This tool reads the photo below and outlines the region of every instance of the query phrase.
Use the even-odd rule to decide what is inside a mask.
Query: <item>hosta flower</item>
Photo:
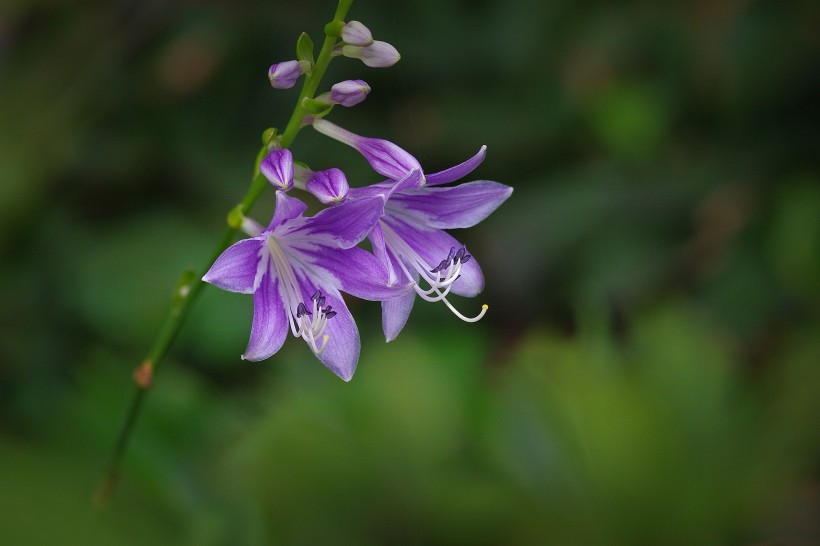
[[[476,296],[483,288],[483,275],[479,266],[461,243],[443,230],[470,227],[485,219],[512,194],[512,187],[489,181],[475,181],[451,187],[437,187],[459,179],[473,171],[484,159],[486,147],[482,147],[474,157],[463,163],[446,170],[423,177],[417,170],[397,184],[391,181],[349,191],[348,202],[380,195],[386,199],[384,213],[369,236],[375,254],[388,270],[389,282],[401,285],[413,280],[415,292],[409,292],[403,297],[382,301],[384,335],[389,342],[403,329],[417,296],[431,302],[441,301],[460,319],[470,322],[478,321],[488,309],[485,304],[478,316],[468,317],[459,312],[446,297],[450,292],[463,296]]]
[[[371,254],[355,246],[371,231],[384,209],[384,197],[374,195],[326,209],[311,217],[303,216],[306,204],[277,190],[275,212],[267,229],[246,218],[243,228],[253,237],[238,242],[223,252],[202,279],[230,292],[253,294],[254,310],[250,339],[242,359],[257,361],[269,358],[281,348],[289,329],[294,336],[304,339],[317,358],[339,377],[348,382],[354,373],[360,352],[359,334],[353,318],[341,296],[340,291],[368,300],[383,300],[400,295],[410,288],[388,287],[388,275],[384,265]]]

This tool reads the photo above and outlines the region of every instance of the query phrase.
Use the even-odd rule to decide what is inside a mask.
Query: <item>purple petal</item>
[[[359,136],[336,125],[324,119],[313,119],[312,124],[317,131],[352,147],[361,153],[375,171],[393,180],[399,180],[403,178],[414,169],[422,170],[418,160],[410,154],[395,144],[386,140]]]
[[[348,193],[349,197],[358,199],[376,196],[383,196],[386,202],[394,193],[409,189],[420,188],[422,183],[422,176],[420,170],[414,169],[401,179],[397,181],[389,180],[380,183],[358,188],[351,188]]]
[[[400,180],[413,170],[422,170],[419,162],[410,154],[395,144],[386,140],[370,138],[363,138],[357,144],[356,149],[361,153],[376,172],[393,180]]]
[[[262,252],[264,245],[264,239],[252,238],[239,241],[224,251],[217,259],[202,279],[224,290],[241,293],[253,293],[258,286],[267,263],[267,255],[263,260]]]
[[[360,352],[360,338],[355,322],[341,295],[335,288],[318,285],[312,280],[305,276],[304,271],[297,271],[297,278],[301,288],[304,301],[309,301],[312,295],[319,289],[326,300],[325,304],[331,306],[337,314],[328,321],[325,333],[329,338],[324,351],[316,357],[336,375],[345,381],[349,381],[355,372]]]
[[[448,256],[451,248],[459,248],[463,245],[447,233],[438,229],[432,229],[404,218],[400,218],[389,213],[381,220],[391,228],[423,259],[433,267],[439,263]],[[462,265],[461,277],[452,284],[452,292],[459,295],[471,297],[480,293],[483,288],[483,275],[476,259],[472,259]]]
[[[350,248],[362,241],[372,229],[384,211],[384,200],[380,195],[370,198],[353,200],[349,200],[337,206],[325,209],[311,218],[306,219],[304,225],[300,230],[311,242],[326,246],[331,246],[341,248]],[[291,235],[294,239],[298,237],[294,231]]]
[[[254,294],[254,314],[249,343],[242,357],[244,360],[255,361],[265,360],[275,354],[282,346],[286,337],[289,326],[283,301],[279,289],[279,279],[271,277],[270,271],[266,271],[261,280],[261,284]]]
[[[307,205],[298,199],[293,197],[289,197],[283,191],[276,191],[276,203],[274,215],[268,227],[269,230],[289,220],[299,217],[307,209]]]
[[[368,236],[368,238],[371,243],[374,255],[379,262],[386,268],[388,275],[388,285],[393,286],[398,280],[395,269],[388,255],[382,231],[378,222]]]
[[[411,291],[401,297],[383,301],[382,304],[382,325],[384,334],[387,342],[394,340],[399,334],[405,325],[408,319],[416,297],[415,291]]]
[[[413,289],[412,284],[406,282],[399,285],[388,286],[388,272],[384,265],[373,255],[360,248],[338,249],[325,247],[312,250],[306,250],[302,254],[310,256],[315,270],[320,268],[333,279],[332,284],[343,291],[361,299],[372,301],[381,301],[398,297]]]
[[[486,153],[486,146],[482,146],[476,155],[464,162],[460,164],[436,173],[426,175],[427,185],[436,185],[451,182],[462,178],[478,167],[484,160]]]
[[[487,217],[511,195],[513,188],[495,182],[485,181],[476,181],[452,187],[411,189],[395,193],[387,206],[388,209],[411,216],[427,226],[441,229],[464,228],[472,227]]]

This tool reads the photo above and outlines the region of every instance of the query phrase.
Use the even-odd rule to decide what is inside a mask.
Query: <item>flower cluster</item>
[[[293,160],[293,154],[273,139],[267,156],[259,164],[260,171],[276,190],[276,209],[267,228],[244,216],[241,229],[250,236],[225,250],[202,279],[227,291],[253,294],[254,309],[250,340],[242,358],[254,361],[268,359],[280,349],[289,331],[303,339],[318,359],[345,382],[353,376],[360,353],[359,331],[341,293],[381,303],[383,332],[388,342],[396,338],[406,323],[416,298],[444,304],[459,318],[470,323],[480,319],[488,309],[485,304],[476,316],[469,317],[456,310],[447,295],[476,296],[483,288],[483,275],[477,262],[463,245],[444,230],[471,227],[487,217],[513,193],[510,187],[491,181],[475,181],[453,186],[442,186],[467,176],[485,159],[486,146],[465,162],[440,172],[427,174],[414,156],[388,140],[360,136],[323,119],[334,105],[349,107],[364,101],[371,88],[363,80],[348,80],[333,85],[329,91],[309,100],[325,108],[307,109],[303,122],[319,132],[357,150],[385,180],[369,186],[351,188],[344,173],[336,167],[315,172]],[[350,21],[341,28],[334,54],[360,59],[370,68],[394,65],[400,57],[393,45],[373,40],[370,30],[358,21]],[[312,69],[310,61],[302,58],[271,65],[268,76],[274,88],[288,88]],[[312,216],[306,216],[307,204],[287,193],[295,188],[307,192],[326,208]],[[368,238],[372,253],[357,246]]]

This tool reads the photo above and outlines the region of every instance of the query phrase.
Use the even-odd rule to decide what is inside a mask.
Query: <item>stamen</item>
[[[296,337],[301,337],[307,342],[313,352],[318,355],[324,351],[329,339],[329,335],[323,335],[329,319],[337,314],[329,307],[324,307],[326,299],[318,289],[311,298],[311,306],[310,310],[304,301],[301,301],[301,288],[297,281],[296,276],[283,250],[272,235],[268,239],[268,247],[273,264],[281,281],[283,299],[286,306],[290,311],[287,315],[292,334]],[[316,343],[321,338],[321,344]]]
[[[380,222],[386,245],[391,253],[395,255],[400,268],[409,279],[419,278],[424,280],[430,286],[426,290],[416,282],[413,287],[416,293],[425,301],[432,302],[443,301],[450,311],[465,322],[475,322],[479,320],[487,313],[488,305],[483,305],[478,315],[474,317],[468,317],[459,312],[447,299],[454,282],[460,278],[463,265],[473,257],[467,253],[465,245],[458,249],[451,247],[446,258],[433,268],[423,259],[388,225]],[[411,273],[409,268],[415,269],[415,274]]]
[[[476,322],[482,318],[486,313],[488,309],[488,304],[483,304],[480,312],[477,316],[470,318],[466,317],[454,308],[445,297],[442,301],[447,305],[447,306],[457,317],[466,322]]]
[[[297,318],[300,318],[305,315],[310,315],[304,303],[300,302],[298,305],[296,315]]]

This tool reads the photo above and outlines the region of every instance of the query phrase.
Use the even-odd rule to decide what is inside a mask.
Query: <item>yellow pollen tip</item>
[[[487,304],[483,304],[482,307],[482,309],[486,311],[487,309],[488,311],[489,306]]]

